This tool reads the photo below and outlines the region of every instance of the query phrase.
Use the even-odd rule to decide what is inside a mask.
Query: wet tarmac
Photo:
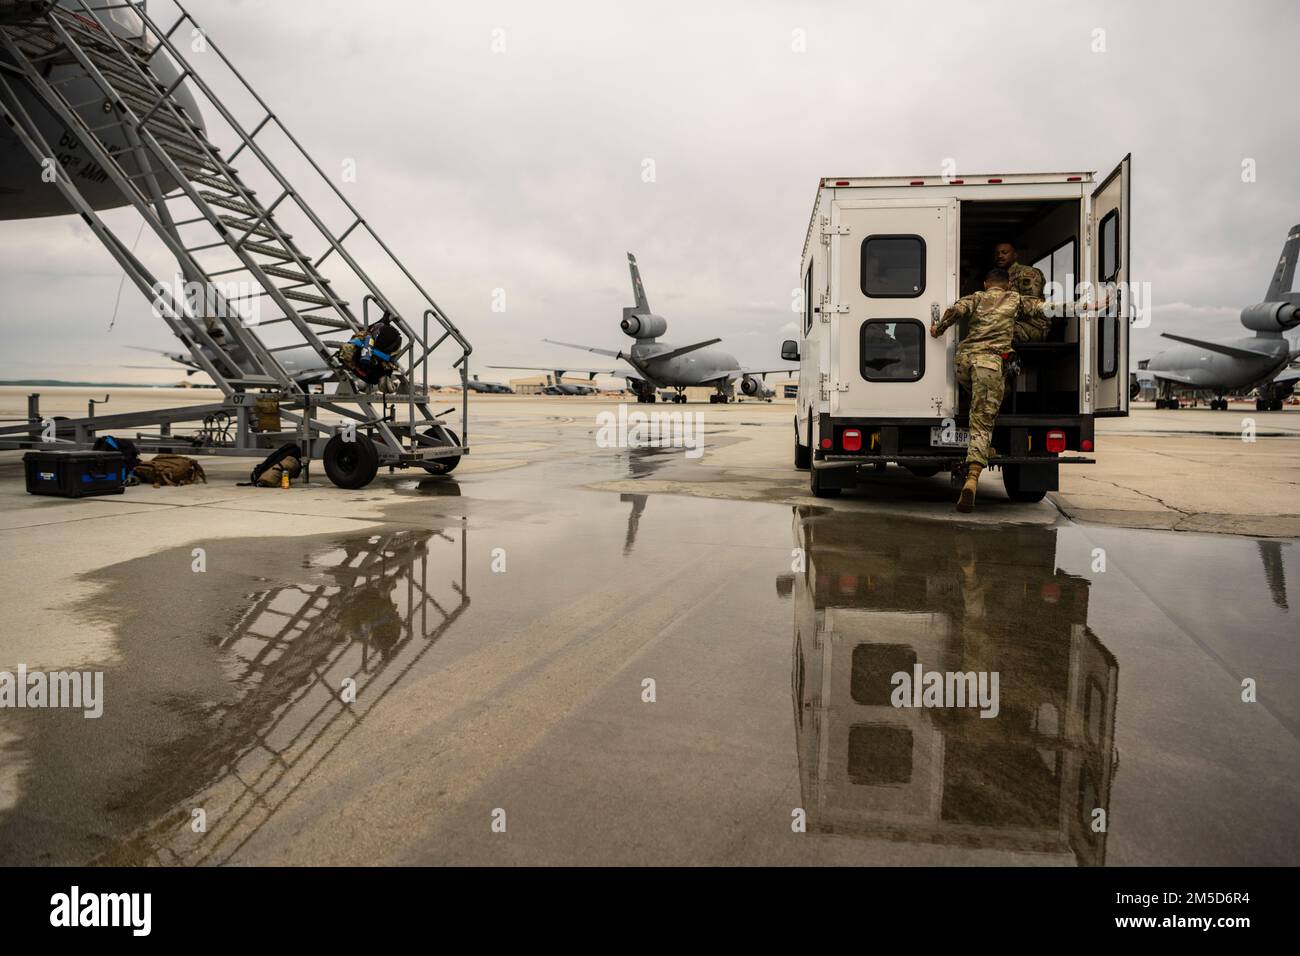
[[[516,468],[439,478],[387,475],[351,499],[383,514],[353,529],[299,537],[252,535],[211,541],[204,574],[193,573],[191,543],[95,568],[82,616],[109,623],[116,642],[104,659],[105,716],[91,721],[70,710],[0,710],[0,862],[149,864],[816,864],[1292,864],[1300,863],[1300,660],[1294,614],[1300,555],[1295,541],[1126,529],[1073,523],[1046,504],[960,522],[945,508],[928,517],[850,502],[848,508],[776,501],[781,481],[755,500],[590,489],[607,482],[652,483],[689,468],[680,451],[595,449],[588,429],[559,419],[542,430],[486,422],[494,441],[538,444]],[[918,707],[893,706],[895,673],[998,675],[996,717],[946,700]],[[106,548],[92,522],[84,523],[86,548]]]

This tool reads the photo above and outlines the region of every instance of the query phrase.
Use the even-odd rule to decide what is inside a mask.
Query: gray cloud
[[[946,156],[963,172],[1110,168],[1125,152],[1134,153],[1133,277],[1151,282],[1157,308],[1152,329],[1135,331],[1135,359],[1158,349],[1160,330],[1209,337],[1242,334],[1232,315],[1262,294],[1287,228],[1300,220],[1300,177],[1295,160],[1294,45],[1300,14],[1293,3],[988,3],[509,3],[451,4],[285,0],[273,4],[193,0],[194,14],[329,172],[353,158],[359,177],[345,191],[475,342],[477,363],[573,361],[580,354],[539,343],[544,336],[614,347],[624,342],[616,322],[628,298],[624,251],[637,252],[652,303],[668,316],[674,341],[719,335],[744,362],[770,365],[790,318],[791,294],[817,179],[829,175],[937,173]],[[0,222],[1,286],[10,337],[0,377],[125,375],[116,366],[142,362],[122,344],[172,346],[141,296],[127,288],[115,331],[107,331],[119,278],[116,265],[77,221]],[[1241,162],[1254,158],[1259,181],[1241,183]],[[129,242],[136,228],[129,214],[112,213]],[[507,290],[507,312],[489,311],[496,288]],[[1095,28],[1106,30],[1107,53],[1090,51]],[[790,49],[795,29],[806,31],[807,53]],[[494,29],[504,29],[505,52],[491,52]],[[656,182],[640,179],[646,158],[655,161]],[[175,375],[139,371],[140,379],[171,380]]]

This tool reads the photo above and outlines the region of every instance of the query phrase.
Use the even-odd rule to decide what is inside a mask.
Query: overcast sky
[[[1300,221],[1300,115],[1296,94],[1300,7],[1293,2],[1192,3],[750,2],[441,3],[424,0],[190,0],[191,11],[328,171],[354,160],[357,178],[342,188],[475,343],[475,363],[588,363],[582,354],[539,342],[544,336],[614,348],[628,343],[616,324],[630,297],[624,253],[636,252],[652,307],[669,319],[669,341],[683,343],[717,335],[746,364],[771,367],[787,327],[800,252],[819,176],[937,174],[948,156],[961,173],[1109,169],[1126,153],[1133,153],[1132,277],[1151,282],[1156,309],[1153,329],[1135,333],[1134,360],[1158,350],[1160,330],[1214,338],[1244,335],[1236,313],[1261,298],[1289,227]],[[145,300],[128,285],[113,330],[109,329],[121,272],[87,229],[73,217],[0,222],[0,293],[7,332],[0,377],[174,382],[170,372],[121,369],[150,360],[124,346],[174,347]],[[118,212],[112,220],[131,242],[137,225]],[[1257,181],[1242,182],[1246,159],[1253,160]],[[497,289],[505,291],[505,312],[491,311]],[[654,182],[643,181],[646,159],[654,161]]]

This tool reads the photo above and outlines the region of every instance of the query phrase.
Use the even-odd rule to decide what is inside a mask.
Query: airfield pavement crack
[[[1187,518],[1196,517],[1200,512],[1184,510],[1173,505],[1156,496],[1142,491],[1136,488],[1124,485],[1117,482],[1083,475],[1079,477],[1083,480],[1106,484],[1118,489],[1129,491],[1146,499],[1156,502],[1166,509],[1177,513]]]

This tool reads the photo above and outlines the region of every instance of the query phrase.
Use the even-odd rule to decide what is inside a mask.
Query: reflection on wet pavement
[[[1279,609],[1288,610],[1285,572],[1282,556],[1283,542],[1275,540],[1258,540],[1258,545],[1272,599]]]
[[[1287,586],[1297,578],[1293,543],[1056,524],[970,524],[856,510],[582,490],[590,481],[686,467],[679,451],[591,455],[590,435],[572,431],[525,468],[451,480],[380,477],[386,520],[359,533],[213,544],[208,574],[196,584],[186,547],[106,568],[93,611],[117,621],[121,660],[105,671],[109,702],[102,723],[48,712],[1,713],[0,861],[194,864],[341,863],[1279,864],[1300,862],[1300,670]],[[893,675],[922,673],[999,675],[997,717],[960,705],[894,707]],[[1243,680],[1258,684],[1258,703],[1242,702]],[[497,808],[510,817],[506,834],[489,826]]]
[[[916,547],[928,529],[906,521],[874,526],[824,511],[797,509],[796,538],[804,553],[805,570],[778,580],[778,589],[794,594],[794,634],[792,688],[803,805],[811,831],[1042,853],[1070,852],[1081,865],[1103,864],[1111,779],[1118,758],[1113,749],[1118,671],[1115,659],[1088,627],[1089,580],[1057,569],[1055,527],[953,528],[947,554]],[[999,674],[1000,708],[990,719],[971,707],[897,708],[891,702],[894,673],[913,674],[918,665],[922,673]]]
[[[146,862],[190,865],[228,862],[293,793],[345,741],[470,606],[466,586],[466,532],[463,526],[451,532],[395,531],[346,539],[307,558],[313,582],[272,588],[258,594],[219,646],[240,696],[211,716],[211,729],[183,772],[187,784],[209,781],[146,829],[133,835],[97,862],[120,865]],[[206,825],[200,833],[176,823],[192,815],[188,807],[202,808]]]

